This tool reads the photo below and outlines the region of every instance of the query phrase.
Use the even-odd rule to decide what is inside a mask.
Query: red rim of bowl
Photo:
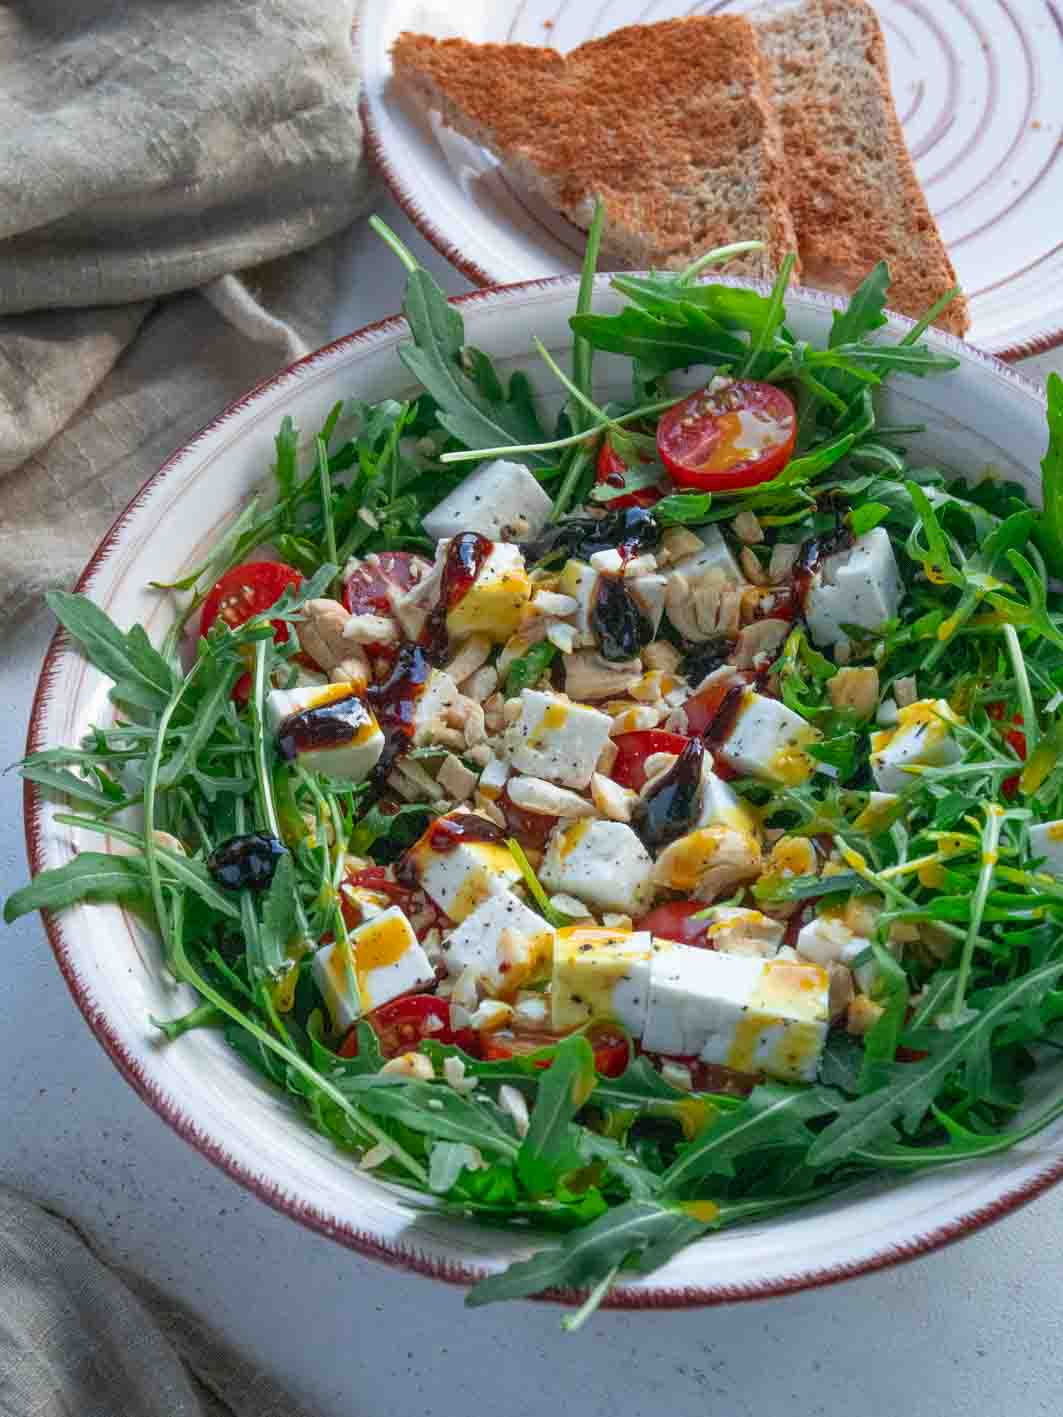
[[[405,186],[389,158],[374,122],[370,104],[364,92],[359,101],[366,149],[373,164],[380,173],[394,200],[422,236],[449,262],[474,284],[489,289],[501,288],[491,274],[464,255],[435,225],[420,204],[415,194]],[[1063,327],[993,353],[991,357],[1007,364],[1043,354],[1063,345]]]
[[[493,1271],[429,1255],[343,1223],[251,1171],[183,1111],[180,1102],[153,1081],[127,1047],[76,970],[60,917],[44,909],[41,916],[58,965],[75,1002],[101,1046],[130,1086],[174,1132],[230,1177],[279,1212],[369,1258],[460,1286],[470,1286]],[[1063,1179],[1063,1157],[1040,1174],[1007,1191],[994,1200],[910,1240],[891,1244],[863,1260],[837,1263],[759,1282],[704,1287],[616,1289],[608,1296],[603,1307],[628,1310],[702,1307],[774,1297],[824,1286],[890,1267],[935,1251],[1007,1216]],[[85,592],[114,550],[127,522],[145,498],[202,439],[301,368],[362,341],[404,327],[402,316],[390,316],[334,341],[264,379],[207,423],[148,479],[113,523],[79,577],[74,590]],[[62,630],[57,630],[49,645],[33,699],[27,737],[27,753],[37,750],[43,739],[43,719],[65,646]],[[32,782],[24,783],[24,819],[29,863],[33,876],[43,869],[43,799]],[[467,304],[502,294],[577,283],[577,276],[564,275],[475,290],[452,299],[452,304]],[[968,352],[1038,395],[1037,387],[997,358],[937,330],[934,337]],[[542,1301],[569,1304],[581,1302],[578,1291],[554,1290],[535,1297]],[[791,293],[834,305],[842,303],[826,294],[798,287]]]

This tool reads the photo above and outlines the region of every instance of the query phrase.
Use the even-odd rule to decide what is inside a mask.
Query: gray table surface
[[[0,1178],[61,1209],[94,1234],[111,1257],[145,1273],[198,1310],[323,1417],[450,1417],[484,1408],[522,1417],[565,1411],[568,1417],[630,1417],[661,1409],[671,1417],[803,1414],[927,1417],[973,1411],[1017,1417],[1059,1411],[1063,1364],[1059,1302],[1063,1223],[1063,1189],[1050,1193],[1008,1220],[942,1252],[890,1271],[783,1299],[673,1314],[601,1315],[577,1337],[562,1336],[557,1309],[529,1304],[466,1312],[461,1291],[375,1264],[304,1230],[246,1193],[182,1142],[130,1091],[92,1038],[61,981],[38,918],[29,918],[0,934]],[[0,767],[17,760],[22,751],[31,696],[51,626],[41,614],[5,641],[0,656]],[[398,309],[401,271],[363,227],[351,235],[346,296],[336,314],[336,335]],[[12,773],[0,778],[0,899],[25,877],[20,785]],[[468,287],[411,229],[389,202],[379,209],[453,294]],[[1030,363],[1036,378],[1063,365],[1059,352]]]

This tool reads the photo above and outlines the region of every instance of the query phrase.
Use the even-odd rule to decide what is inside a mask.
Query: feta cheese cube
[[[463,479],[459,486],[423,517],[425,533],[437,541],[471,531],[497,541],[529,540],[538,536],[547,524],[552,511],[552,500],[529,470],[521,464],[501,458],[482,465]]]
[[[362,1015],[405,993],[435,983],[435,972],[402,909],[394,906],[368,920],[351,932],[348,941],[340,940],[317,951],[312,960],[313,977],[328,1007],[334,1028],[345,1030]]]
[[[816,764],[803,749],[819,738],[818,732],[795,712],[781,702],[747,689],[735,720],[726,738],[716,751],[721,760],[737,773],[792,786],[800,785],[813,773]]]
[[[349,682],[325,686],[309,686],[286,690],[272,690],[266,695],[265,717],[267,729],[276,736],[280,756],[288,761],[296,761],[307,770],[358,783],[367,778],[380,758],[385,740],[374,715]]]
[[[655,954],[651,974],[650,1004],[642,1042],[647,1051],[676,1055],[696,1054],[703,1062],[720,1064],[748,1073],[762,1071],[781,1080],[813,1081],[829,1024],[829,979],[826,971],[816,966],[732,955],[678,945],[671,952]]]
[[[460,923],[494,892],[506,889],[521,879],[521,871],[509,850],[497,840],[447,839],[445,826],[441,829],[439,824],[462,819],[467,813],[455,811],[436,819],[406,854],[401,870],[404,879],[413,878],[429,898],[455,923]]]
[[[689,580],[698,579],[710,570],[720,570],[729,584],[738,586],[746,584],[746,578],[741,571],[733,554],[718,527],[714,525],[694,529],[694,534],[702,541],[702,548],[681,558],[668,568],[668,573],[680,572]]]
[[[1063,819],[1031,826],[1029,833],[1030,854],[1036,858],[1044,858],[1041,870],[1056,877],[1063,877]]]
[[[478,783],[478,792],[489,801],[494,801],[501,795],[510,775],[510,765],[502,759],[493,755],[482,769]]]
[[[494,643],[503,644],[519,627],[531,598],[531,585],[519,547],[512,543],[495,541],[480,567],[471,585],[446,613],[446,629],[451,640],[459,640],[476,633],[486,634]],[[450,542],[439,542],[437,557],[445,562]]]
[[[706,930],[706,938],[716,949],[727,953],[765,957],[775,955],[784,938],[786,926],[757,910],[748,908],[719,906],[710,908]]]
[[[941,766],[955,763],[963,757],[963,750],[953,734],[953,727],[961,721],[946,700],[921,700],[899,710],[897,727],[871,733],[870,768],[877,787],[884,793],[898,793],[913,783],[916,775],[904,769],[913,766]]]
[[[574,926],[558,930],[555,942],[551,994],[552,1026],[558,1033],[582,1026],[593,1019],[616,1019],[636,1037],[641,1035],[645,1022],[649,996],[651,963],[654,955],[654,942],[649,932],[632,932],[585,926]]]
[[[805,616],[811,639],[815,644],[829,646],[848,641],[841,627],[844,622],[873,630],[896,614],[902,593],[902,585],[889,535],[883,527],[877,527],[858,539],[851,548],[824,559],[813,575],[805,603]]]
[[[594,819],[582,819],[571,823],[560,822],[551,834],[540,873],[543,885],[549,890],[571,894],[598,912],[613,911],[634,915],[646,909],[653,896],[653,860],[632,828],[620,822]]]
[[[554,930],[545,920],[526,906],[510,890],[500,890],[485,898],[442,943],[449,974],[457,975],[467,968],[473,968],[489,995],[510,998],[549,967],[553,952]]]
[[[518,771],[550,780],[572,788],[582,789],[588,786],[600,755],[609,739],[612,720],[604,713],[560,698],[556,695],[526,688],[521,695],[521,715],[505,734],[503,753]]]

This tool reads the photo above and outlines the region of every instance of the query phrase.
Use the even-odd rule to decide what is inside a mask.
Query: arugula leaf
[[[676,1160],[661,1178],[663,1190],[673,1194],[709,1175],[734,1176],[736,1160],[769,1147],[784,1146],[807,1150],[811,1136],[805,1122],[837,1112],[837,1100],[820,1089],[806,1089],[765,1083],[757,1087],[741,1106],[723,1116],[697,1138],[682,1148]]]
[[[852,511],[849,520],[853,536],[858,539],[887,519],[890,513],[890,508],[885,504],[878,502],[867,502]],[[866,452],[866,447],[859,450]]]
[[[39,761],[26,760],[19,767],[19,773],[22,778],[62,794],[78,802],[84,802],[103,811],[109,811],[125,803],[125,794],[118,790],[117,798],[111,796],[94,783],[70,772]]]
[[[708,493],[676,493],[665,497],[655,504],[652,513],[660,526],[677,525],[696,525],[704,521],[712,503],[712,495]]]
[[[576,1115],[591,1095],[596,1083],[593,1049],[585,1037],[577,1034],[564,1040],[558,1047],[552,1064],[542,1075],[528,1131],[522,1143],[517,1161],[517,1170],[522,1183],[533,1196],[551,1191],[556,1180],[559,1166],[569,1167],[571,1150],[570,1127]]]
[[[975,1017],[946,1034],[920,1036],[917,1046],[927,1048],[928,1058],[918,1062],[891,1065],[883,1070],[885,1082],[875,1091],[840,1106],[837,1117],[816,1138],[809,1151],[808,1164],[823,1167],[844,1161],[846,1156],[879,1138],[899,1117],[910,1133],[915,1129],[950,1076],[967,1065],[978,1052],[991,1046],[994,1031],[1027,1002],[1041,997],[1063,973],[1063,963],[1056,962],[1021,977]]]
[[[867,1033],[864,1040],[864,1060],[859,1079],[859,1089],[862,1094],[877,1086],[879,1065],[893,1063],[901,1032],[904,1027],[909,998],[908,975],[888,951],[875,941],[872,945],[877,973],[871,997],[883,1007],[883,1013]]]
[[[832,349],[857,343],[886,324],[885,305],[891,281],[888,264],[880,260],[852,294],[845,310],[834,312],[828,343]]]
[[[84,851],[64,865],[41,872],[32,881],[9,896],[4,905],[4,922],[10,924],[23,915],[39,909],[55,910],[82,901],[129,901],[145,905],[150,899],[146,866],[142,858]]]
[[[516,1159],[519,1149],[509,1116],[493,1103],[464,1096],[439,1083],[409,1082],[392,1083],[386,1078],[365,1077],[351,1081],[366,1084],[365,1088],[358,1088],[358,1100],[365,1111],[400,1123],[412,1130],[437,1139],[465,1143],[483,1152]]]
[[[1041,465],[1043,510],[1034,531],[1034,539],[1051,575],[1063,579],[1063,378],[1053,370],[1048,376],[1046,384],[1048,429],[1048,446]]]
[[[675,369],[702,364],[720,365],[733,363],[744,358],[747,351],[747,344],[728,332],[693,305],[683,302],[676,310],[677,321],[671,321],[628,306],[616,316],[594,315],[572,316],[569,323],[575,335],[586,340],[597,349],[626,355],[638,361],[644,376],[651,378]]]
[[[69,635],[78,642],[89,660],[115,683],[110,697],[132,706],[161,712],[177,685],[176,676],[167,662],[151,645],[143,628],[136,624],[124,635],[107,615],[86,596],[53,590],[45,597],[48,605]]]
[[[444,1141],[437,1141],[432,1145],[429,1162],[429,1188],[432,1192],[443,1194],[452,1190],[466,1170],[476,1171],[484,1164],[478,1150],[465,1143]]]
[[[269,974],[275,975],[290,961],[288,949],[295,935],[297,922],[295,869],[291,854],[284,854],[277,862],[272,881],[264,899],[261,925],[259,933],[262,963]]]
[[[714,1222],[697,1220],[681,1210],[666,1208],[648,1201],[631,1201],[612,1209],[590,1225],[571,1236],[562,1247],[544,1249],[528,1260],[511,1265],[505,1272],[483,1279],[468,1292],[465,1303],[470,1307],[538,1294],[545,1290],[579,1288],[594,1284],[612,1274],[628,1258],[651,1250],[666,1257],[705,1232]]]
[[[475,378],[463,369],[464,323],[460,310],[450,304],[429,273],[418,266],[408,273],[403,310],[411,330],[412,342],[402,342],[397,349],[400,360],[436,402],[438,423],[470,450],[508,445],[519,447],[544,440],[536,418],[532,429],[526,383],[519,380],[502,400],[484,394],[484,356],[479,353],[468,358]],[[521,453],[530,466],[545,466],[545,461],[540,454]]]

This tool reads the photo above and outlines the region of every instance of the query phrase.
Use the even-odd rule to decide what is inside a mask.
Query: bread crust
[[[768,95],[768,75],[753,26],[741,16],[689,18],[623,28],[564,55],[538,46],[476,44],[403,33],[392,49],[395,74],[428,108],[440,111],[444,122],[495,153],[525,185],[584,229],[599,194],[607,207],[601,263],[629,267],[682,268],[709,248],[740,239],[763,239],[766,251],[731,262],[727,269],[771,279],[785,254],[798,248],[787,202],[782,135]]]
[[[880,258],[888,261],[892,279],[888,300],[890,307],[917,319],[957,281],[954,270],[914,170],[893,101],[884,39],[876,14],[866,0],[807,0],[799,7],[757,23],[785,145],[789,204],[796,229],[807,283],[850,292]],[[966,298],[959,296],[935,323],[961,336],[970,327]]]

